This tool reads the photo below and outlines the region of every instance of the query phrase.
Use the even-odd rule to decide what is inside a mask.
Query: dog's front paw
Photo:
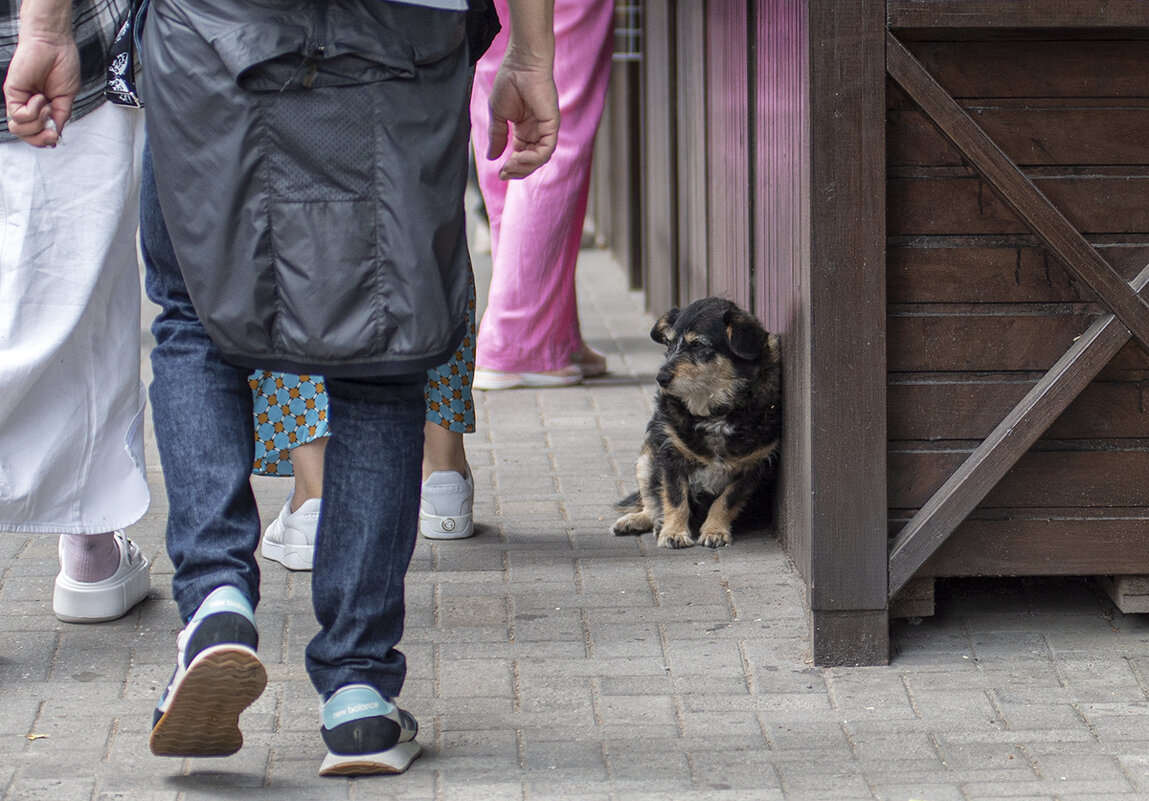
[[[711,548],[727,547],[732,545],[733,539],[731,533],[728,529],[717,528],[709,529],[704,526],[700,534],[698,544]]]
[[[688,529],[684,529],[675,531],[664,527],[659,531],[657,539],[657,546],[662,547],[673,548],[678,549],[692,547],[695,543]]]
[[[612,527],[612,531],[616,536],[639,535],[652,531],[654,527],[654,520],[647,512],[635,512],[624,515],[618,519]]]

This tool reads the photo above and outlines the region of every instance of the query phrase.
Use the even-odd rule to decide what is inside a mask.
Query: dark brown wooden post
[[[855,0],[809,0],[810,193],[809,301],[800,313],[809,316],[808,376],[802,376],[809,414],[809,560],[807,579],[812,612],[814,659],[819,665],[882,664],[888,662],[887,567],[885,282],[885,126],[884,4]]]

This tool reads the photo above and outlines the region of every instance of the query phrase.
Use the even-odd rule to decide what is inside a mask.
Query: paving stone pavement
[[[477,537],[458,542],[419,541],[409,575],[406,651],[410,675],[401,700],[421,721],[425,754],[405,776],[320,780],[317,701],[303,668],[303,649],[314,630],[308,578],[265,561],[259,621],[270,686],[242,718],[246,746],[228,759],[178,760],[152,757],[146,748],[152,708],[172,669],[178,623],[162,541],[166,505],[154,447],[149,453],[155,502],[131,533],[152,561],[152,597],[121,621],[91,626],[60,624],[49,608],[57,552],[54,538],[5,535],[0,545],[0,799],[19,801],[192,801],[235,798],[466,801],[924,801],[1149,799],[1149,625],[1143,617],[1122,615],[1088,579],[943,581],[934,618],[893,624],[890,666],[824,669],[812,665],[804,585],[770,532],[748,533],[724,551],[658,549],[649,538],[615,538],[611,502],[633,489],[632,465],[647,417],[660,352],[647,336],[652,320],[607,253],[587,250],[580,267],[580,299],[586,337],[610,356],[611,375],[574,388],[477,393],[479,431],[466,441],[477,484]],[[288,487],[282,479],[254,481],[265,522],[277,513]]]

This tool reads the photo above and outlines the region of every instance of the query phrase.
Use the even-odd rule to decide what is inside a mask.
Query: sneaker
[[[322,727],[320,732],[329,751],[318,772],[322,776],[337,776],[403,773],[423,751],[415,739],[418,727],[414,717],[382,696],[374,687],[364,684],[354,684],[341,687],[321,707]]]
[[[185,629],[179,634],[176,670],[155,711],[150,742],[151,753],[161,756],[227,756],[239,750],[244,741],[238,725],[239,715],[260,696],[267,682],[266,672],[255,651],[258,641],[251,604],[234,586],[223,586],[216,589],[205,599]]]
[[[60,538],[61,569],[55,580],[53,599],[53,610],[58,619],[65,622],[82,623],[101,622],[120,618],[148,595],[150,589],[149,564],[137,545],[126,537],[121,531],[116,531],[113,536],[119,548],[120,560],[114,575],[100,581],[88,582],[76,581],[65,574],[63,567],[63,540]]]
[[[438,471],[431,474],[422,484],[419,520],[419,531],[425,538],[442,540],[463,539],[472,536],[474,532],[472,517],[474,490],[473,477],[469,470],[465,478],[455,471]]]
[[[278,562],[290,570],[302,571],[311,570],[313,565],[315,543],[321,503],[321,499],[317,498],[306,500],[296,512],[291,511],[292,497],[290,494],[278,516],[266,529],[260,551],[264,557]]]

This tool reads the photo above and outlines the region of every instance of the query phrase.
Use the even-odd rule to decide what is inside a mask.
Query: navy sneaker
[[[319,770],[320,776],[337,776],[403,773],[423,750],[414,740],[418,728],[415,718],[381,695],[374,687],[363,683],[343,686],[323,704],[321,712],[323,724],[320,732],[329,751]]]
[[[266,671],[256,654],[258,639],[252,608],[246,597],[236,587],[224,586],[213,591],[203,602],[177,640],[178,652],[176,670],[155,711],[150,742],[151,753],[162,756],[225,756],[237,752],[244,741],[238,725],[239,714],[259,697],[266,685]]]

